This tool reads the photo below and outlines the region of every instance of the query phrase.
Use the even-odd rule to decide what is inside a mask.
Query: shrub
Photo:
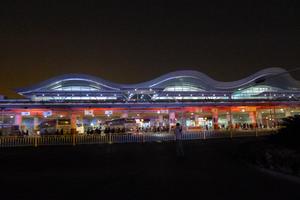
[[[281,123],[282,127],[278,132],[278,134],[274,135],[273,138],[276,142],[277,143],[283,145],[287,147],[293,148],[300,149],[300,115],[296,115],[293,117],[284,118]]]

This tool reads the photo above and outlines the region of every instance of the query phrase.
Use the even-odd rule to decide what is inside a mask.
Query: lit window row
[[[192,86],[187,85],[185,86],[170,86],[166,87],[163,91],[176,92],[194,92],[203,91],[202,89]]]
[[[52,88],[52,90],[59,91],[98,91],[101,89],[99,88],[88,86],[62,86],[58,87]]]

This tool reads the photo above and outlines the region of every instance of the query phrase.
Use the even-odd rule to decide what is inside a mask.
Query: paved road
[[[182,160],[177,158],[174,143],[117,144],[111,145],[96,145],[56,147],[22,148],[0,149],[1,174],[1,199],[69,199],[73,198],[86,199],[195,199],[276,199],[300,199],[300,185],[295,183],[265,174],[245,165],[236,158],[235,153],[242,144],[254,139],[245,138],[241,139],[216,139],[204,141],[194,141],[184,144],[186,158]]]

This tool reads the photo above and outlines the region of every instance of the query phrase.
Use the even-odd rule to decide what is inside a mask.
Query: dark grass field
[[[0,199],[106,199],[201,199],[205,198],[214,199],[300,199],[300,184],[266,174],[244,164],[236,154],[241,146],[256,139],[243,138],[241,139],[215,139],[204,141],[193,141],[184,143],[185,156],[182,160],[176,156],[176,148],[175,143],[118,144],[106,145],[60,146],[30,148],[14,148],[0,149],[1,189]]]

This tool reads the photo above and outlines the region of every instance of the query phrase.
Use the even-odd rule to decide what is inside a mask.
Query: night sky
[[[231,0],[217,1],[212,0],[206,1],[165,1],[161,0],[153,1],[117,1],[113,0],[101,1],[69,1],[65,3],[61,0],[20,1],[10,0],[0,2],[0,94],[4,94],[10,97],[15,97],[11,89],[31,85],[48,78],[66,73],[86,73],[119,83],[134,83],[151,79],[170,71],[192,69],[206,73],[214,79],[224,81],[230,81],[242,78],[266,67],[283,67],[287,69],[299,67],[300,61],[300,5],[298,0],[292,0],[252,1],[248,0],[230,1]],[[300,79],[300,72],[293,74],[295,78]]]

